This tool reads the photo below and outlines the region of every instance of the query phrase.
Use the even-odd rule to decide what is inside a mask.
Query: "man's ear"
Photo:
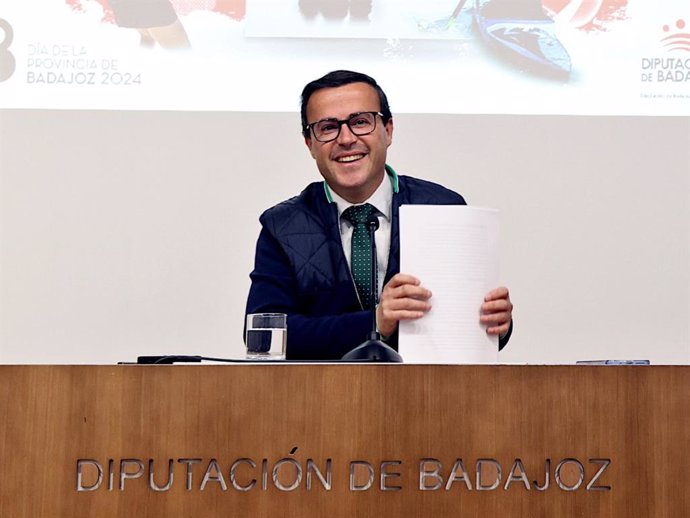
[[[309,137],[304,137],[304,140],[305,144],[308,148],[312,157],[315,158],[316,158],[315,154],[312,148],[312,139]]]
[[[387,146],[389,146],[392,144],[393,128],[394,130],[393,120],[392,116],[385,125],[385,128],[387,136]]]

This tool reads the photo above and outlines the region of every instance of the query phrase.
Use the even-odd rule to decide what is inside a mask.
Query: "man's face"
[[[384,178],[387,148],[392,142],[393,124],[391,119],[385,126],[377,114],[375,130],[371,134],[360,136],[354,135],[346,124],[342,124],[339,136],[333,141],[324,143],[316,140],[310,132],[310,138],[305,138],[305,142],[317,164],[318,169],[331,188],[344,199],[352,203],[361,203],[371,196]],[[320,89],[313,93],[308,102],[306,111],[308,124],[327,118],[347,119],[356,112],[380,112],[380,103],[376,89],[365,83],[352,83],[340,87]]]

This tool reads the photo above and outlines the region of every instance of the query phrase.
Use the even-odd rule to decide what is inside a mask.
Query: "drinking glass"
[[[259,313],[247,315],[247,320],[245,341],[247,350],[246,358],[250,360],[278,360],[285,359],[287,328],[287,315],[280,313]]]

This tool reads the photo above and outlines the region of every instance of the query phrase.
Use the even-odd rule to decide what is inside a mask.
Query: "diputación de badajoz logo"
[[[5,20],[0,17],[0,83],[10,78],[14,73],[16,66],[16,61],[9,49],[13,39],[13,33],[12,26]]]
[[[641,83],[663,84],[679,86],[690,86],[690,33],[686,28],[688,23],[682,18],[677,18],[674,23],[664,24],[661,28],[661,35],[656,36],[659,38],[655,55],[641,58]],[[690,97],[690,91],[676,91],[672,96]]]
[[[668,33],[677,29],[678,32],[674,32],[662,38],[661,41],[662,45],[670,51],[681,51],[690,52],[690,32],[683,32],[686,27],[686,22],[682,19],[678,19],[673,26],[665,25],[662,27],[664,33]]]

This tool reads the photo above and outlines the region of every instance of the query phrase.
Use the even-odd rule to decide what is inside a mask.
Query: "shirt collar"
[[[373,195],[363,203],[370,203],[376,207],[389,221],[391,217],[391,211],[392,195],[399,192],[399,180],[397,174],[392,167],[386,164],[385,169],[390,182],[382,182]],[[348,202],[331,190],[326,181],[323,182],[325,196],[329,203],[336,203],[339,217],[350,205],[357,205]],[[377,198],[383,192],[384,199]]]
[[[364,203],[368,203],[374,206],[378,212],[390,221],[391,217],[391,209],[393,193],[393,177],[388,181],[383,180],[372,196],[360,204],[354,204],[344,199],[334,191],[330,190],[326,183],[327,194],[330,194],[331,202],[336,203],[338,210],[339,219],[345,210],[354,205],[360,205]]]

